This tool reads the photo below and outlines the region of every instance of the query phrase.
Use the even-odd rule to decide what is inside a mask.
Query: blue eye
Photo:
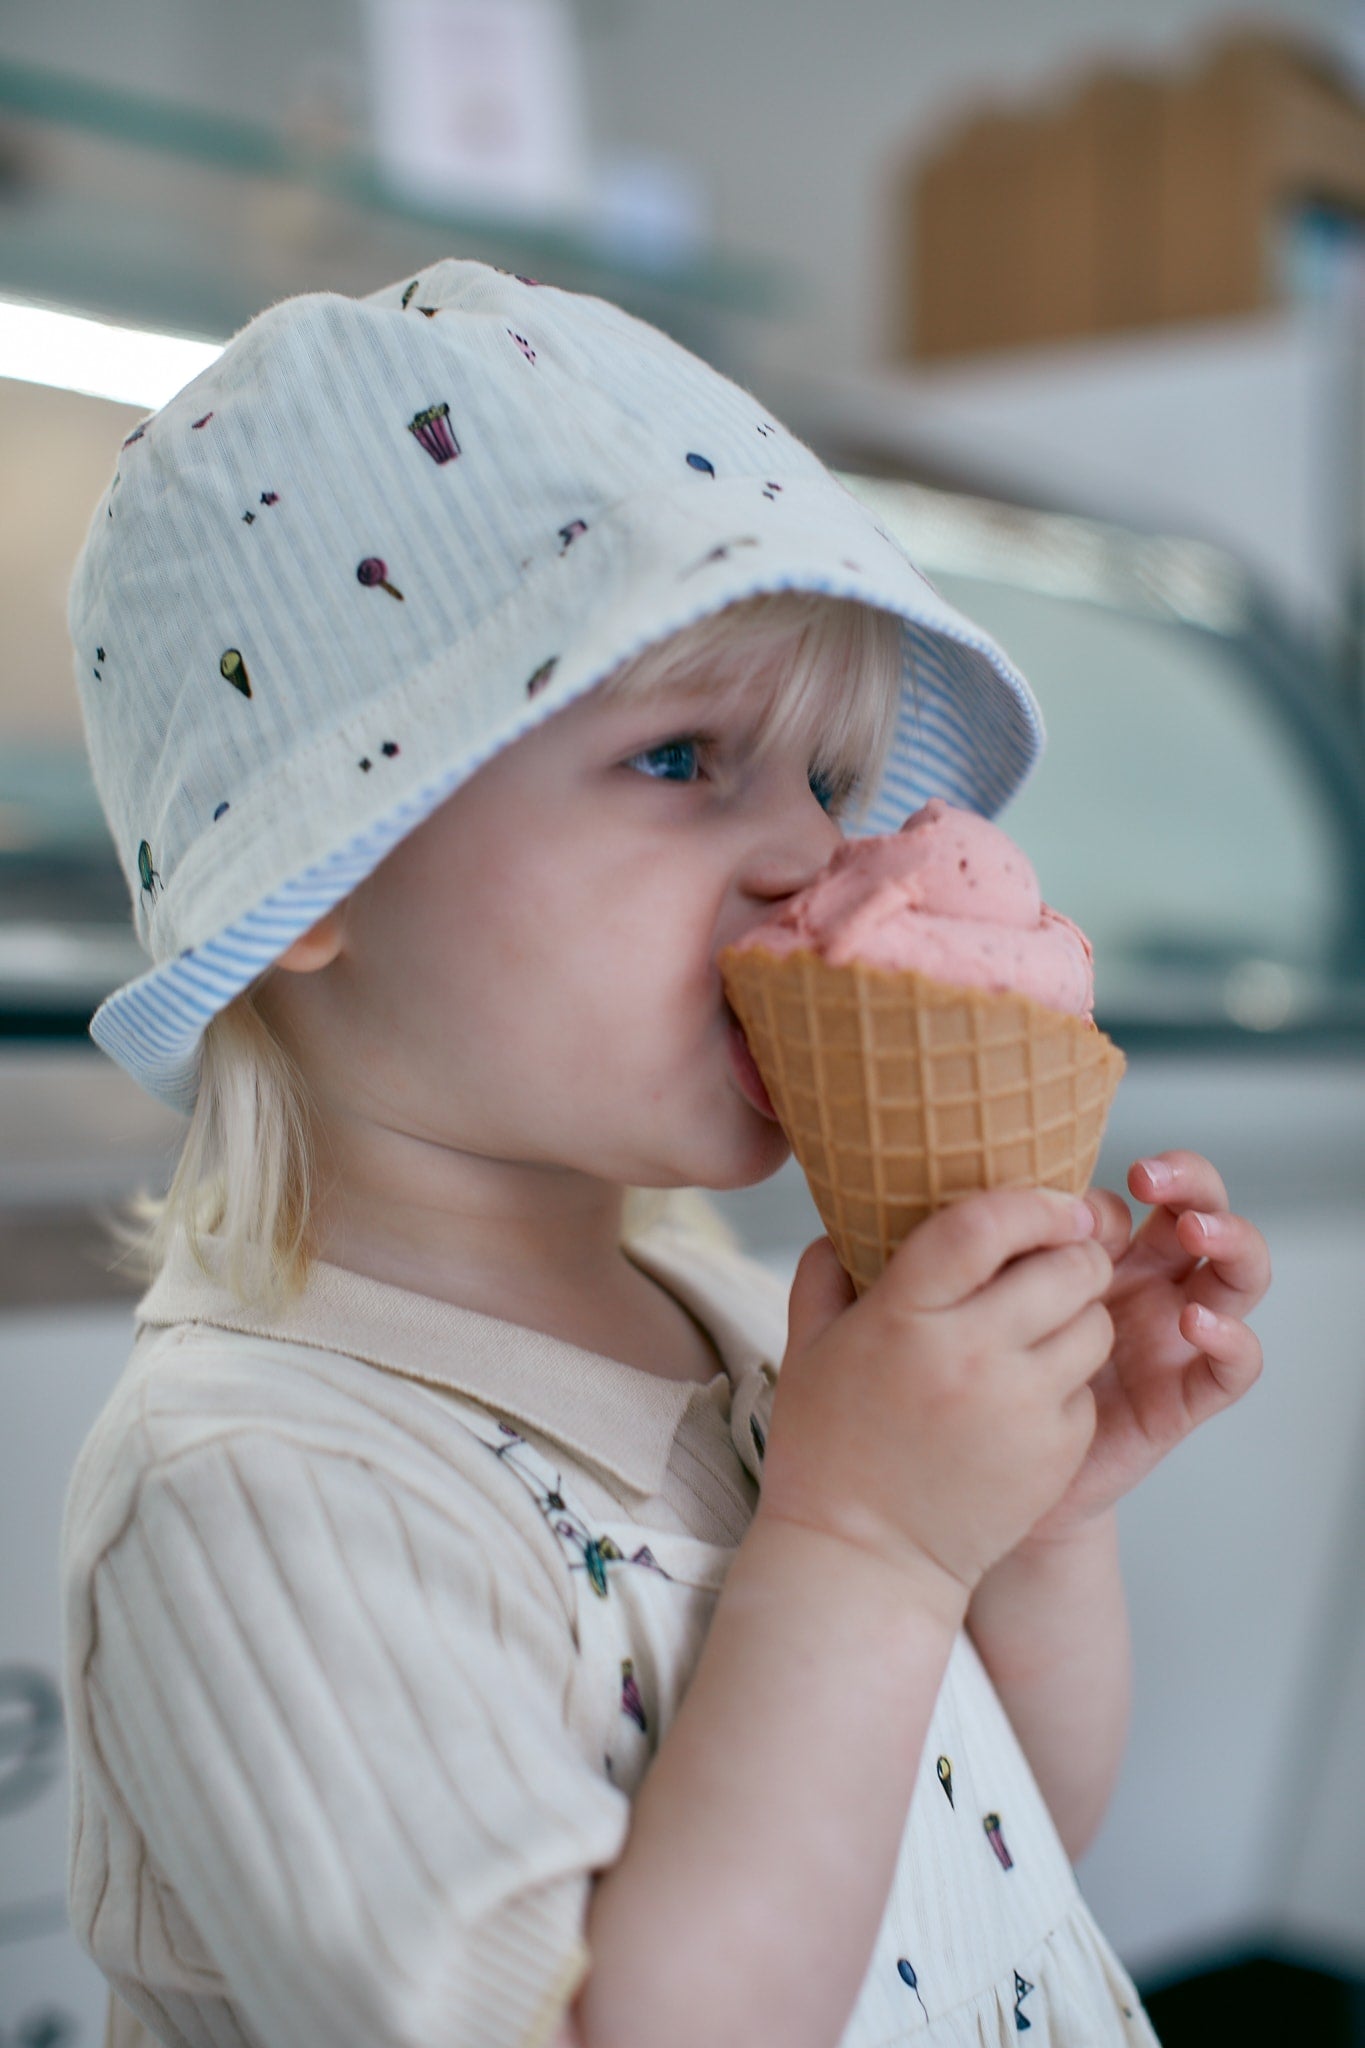
[[[685,783],[696,779],[695,773],[688,771],[698,768],[698,743],[695,739],[679,738],[650,748],[633,757],[628,765],[633,767],[654,762],[662,762],[666,765],[660,770],[647,767],[643,771],[652,778]]]
[[[830,777],[817,770],[812,770],[809,777],[809,782],[811,790],[824,810],[831,812],[838,806],[845,792],[836,785]]]

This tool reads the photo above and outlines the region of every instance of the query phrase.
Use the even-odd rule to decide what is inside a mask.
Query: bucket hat
[[[186,1114],[194,1107],[203,1026],[488,759],[652,643],[737,600],[782,589],[817,591],[884,609],[902,620],[903,682],[893,748],[859,830],[885,833],[932,794],[991,816],[1022,782],[1042,748],[1041,715],[1023,679],[997,646],[935,592],[876,518],[748,392],[650,326],[607,302],[452,258],[366,297],[302,294],[261,312],[211,365],[127,438],[74,570],[68,616],[94,780],[130,890],[136,934],[153,965],[99,1005],[90,1035],[151,1094]]]

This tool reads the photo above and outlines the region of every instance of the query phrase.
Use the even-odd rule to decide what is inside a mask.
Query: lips
[[[730,1057],[740,1089],[753,1107],[769,1120],[778,1122],[777,1115],[736,1016],[727,1003],[725,1007]]]

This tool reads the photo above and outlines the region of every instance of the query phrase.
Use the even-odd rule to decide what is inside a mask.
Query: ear
[[[312,972],[329,965],[341,950],[343,925],[340,906],[326,913],[311,927],[292,942],[272,964],[295,972]]]

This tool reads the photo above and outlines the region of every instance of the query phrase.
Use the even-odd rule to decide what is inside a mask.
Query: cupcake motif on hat
[[[448,403],[441,402],[418,412],[409,423],[409,430],[437,464],[442,465],[457,458],[462,452],[450,426]]]

